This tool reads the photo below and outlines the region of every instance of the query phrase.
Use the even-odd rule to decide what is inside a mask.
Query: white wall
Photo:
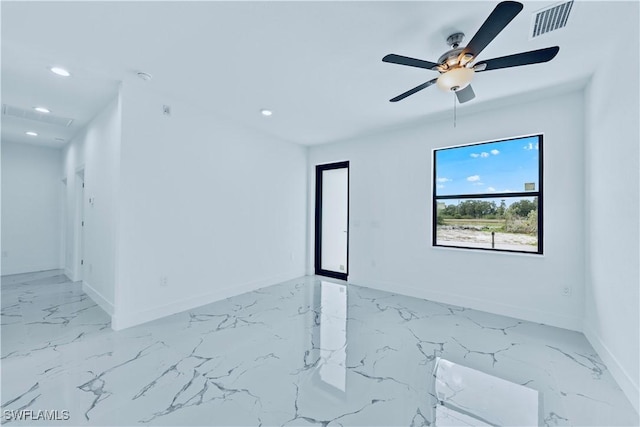
[[[285,280],[304,275],[306,218],[306,148],[273,139],[219,120],[181,100],[153,93],[150,86],[138,81],[125,81],[122,94],[123,107],[118,258],[116,305],[113,327],[119,329]],[[172,107],[172,116],[164,116],[161,109],[165,103]],[[166,276],[166,285],[160,284]]]
[[[610,58],[602,58],[602,66],[595,74],[587,90],[586,139],[586,218],[587,249],[586,253],[587,279],[584,332],[635,407],[639,411],[639,395],[638,388],[640,372],[639,326],[640,322],[639,291],[640,277],[639,228],[640,134],[638,120],[640,116],[639,79],[640,69],[637,55],[628,56],[627,52],[639,52],[639,38],[637,24],[625,26],[629,33],[621,37],[625,44],[612,46]],[[626,56],[623,68],[616,63],[622,54]],[[636,20],[638,16],[638,2],[627,6],[634,8]]]
[[[76,138],[67,145],[64,151],[64,173],[67,179],[66,209],[68,214],[66,224],[66,270],[73,280],[77,280],[81,277],[83,281],[83,289],[106,311],[112,314],[115,295],[116,245],[119,180],[121,108],[119,96],[103,109]],[[78,230],[76,214],[76,180],[78,170],[84,170],[85,191],[84,210],[85,225],[84,230],[84,268],[80,275],[79,257],[75,250],[77,248]],[[89,198],[96,200],[92,205],[87,202]]]
[[[350,212],[349,281],[356,284],[438,301],[450,303],[576,330],[582,327],[584,281],[583,166],[583,92],[582,88],[525,103],[521,97],[504,106],[488,110],[460,109],[457,126],[453,128],[452,117],[341,143],[310,148],[309,169],[309,212],[313,212],[314,168],[316,164],[350,160]],[[431,168],[432,148],[469,143],[544,132],[544,256],[439,248],[431,247]],[[309,233],[308,273],[312,271],[313,235]],[[570,286],[571,296],[562,296],[563,286]],[[313,231],[313,216],[309,215],[309,222]]]
[[[61,256],[62,240],[60,231],[63,188],[61,162],[61,153],[59,149],[22,144],[18,144],[3,140],[1,144],[2,153],[2,227],[1,231],[2,265],[2,275],[61,268]]]

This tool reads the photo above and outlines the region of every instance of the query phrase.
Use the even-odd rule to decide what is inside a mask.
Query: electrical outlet
[[[168,286],[168,280],[167,276],[162,276],[160,279],[160,285],[161,287],[165,287]]]
[[[570,296],[571,294],[571,287],[567,286],[564,286],[562,289],[562,295],[565,296]]]

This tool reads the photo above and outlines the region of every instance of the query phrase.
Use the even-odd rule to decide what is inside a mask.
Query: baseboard
[[[41,271],[58,270],[62,268],[57,264],[45,265],[36,265],[16,267],[5,269],[3,264],[3,268],[1,274],[3,276],[19,274],[39,272]]]
[[[304,276],[303,271],[298,273],[278,276],[267,279],[249,282],[243,284],[239,284],[212,292],[176,301],[166,305],[132,313],[116,313],[112,318],[112,328],[115,330],[120,330],[158,319],[164,317],[199,307],[245,293],[253,291],[269,286],[299,278]]]
[[[442,303],[464,307],[533,322],[575,331],[582,332],[582,319],[577,317],[566,316],[505,304],[498,303],[494,301],[487,300],[460,295],[445,293],[423,289],[418,289],[409,286],[383,282],[366,280],[361,284],[355,281],[350,280],[348,282],[356,285],[384,291],[432,301]]]
[[[113,317],[114,312],[114,308],[113,304],[109,302],[106,298],[86,282],[84,280],[82,283],[82,290],[99,306],[108,314]]]
[[[74,282],[75,280],[74,275],[71,269],[67,267],[64,268],[64,273],[70,281]]]
[[[637,412],[640,413],[640,399],[639,386],[636,380],[631,377],[615,356],[604,343],[600,337],[590,325],[585,324],[583,327],[583,333],[589,342],[596,351],[613,377]]]

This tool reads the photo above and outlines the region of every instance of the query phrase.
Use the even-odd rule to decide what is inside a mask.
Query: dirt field
[[[492,239],[491,232],[478,230],[471,227],[464,227],[445,225],[437,227],[437,241],[439,245],[454,246],[462,246],[484,248],[491,248],[491,243]],[[533,252],[537,252],[537,237],[524,234],[518,234],[499,232],[495,232],[495,248],[513,250]]]

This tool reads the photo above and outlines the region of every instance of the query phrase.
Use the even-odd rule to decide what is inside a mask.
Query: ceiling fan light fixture
[[[440,75],[437,80],[437,86],[442,90],[447,92],[460,90],[469,85],[472,80],[474,75],[474,70],[471,68],[459,67],[450,70]]]

